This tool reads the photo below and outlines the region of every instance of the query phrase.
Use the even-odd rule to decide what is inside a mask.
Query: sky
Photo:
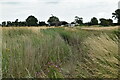
[[[46,23],[48,19],[51,15],[52,13],[55,17],[56,15],[61,21],[65,21],[70,22],[74,21],[74,17],[77,16],[82,17],[84,22],[88,22],[90,21],[92,17],[103,18],[112,18],[112,14],[117,8],[118,10],[118,4],[119,0],[0,0],[0,24],[3,21],[16,21],[14,20],[19,19],[19,21],[25,21],[26,18],[31,15],[35,16],[39,21],[46,21]]]

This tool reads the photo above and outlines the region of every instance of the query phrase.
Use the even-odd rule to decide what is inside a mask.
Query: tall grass
[[[6,78],[58,78],[108,78],[114,78],[118,77],[118,71],[120,66],[119,66],[118,62],[120,58],[118,54],[118,36],[112,32],[100,31],[87,31],[78,29],[74,30],[61,28],[50,28],[52,29],[40,30],[35,31],[28,29],[3,29],[2,53],[3,57],[2,64],[3,77]]]
[[[2,28],[0,26],[0,79],[2,79]]]

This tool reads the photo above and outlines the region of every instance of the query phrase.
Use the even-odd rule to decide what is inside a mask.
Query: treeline
[[[50,18],[49,16],[49,18],[47,22],[47,23],[44,21],[38,21],[38,19],[36,17],[32,16],[32,15],[28,17],[25,21],[19,21],[17,18],[16,20],[12,22],[10,21],[5,21],[1,23],[3,24],[0,24],[4,27],[15,26],[17,27],[22,26],[79,26],[83,25],[88,26],[96,25],[107,26],[111,26],[120,25],[120,9],[118,9],[113,13],[112,14],[113,16],[111,17],[117,19],[118,22],[117,23],[113,23],[113,20],[111,19],[100,18],[99,20],[95,17],[91,18],[91,21],[86,23],[83,23],[83,18],[78,16],[75,16],[75,18],[73,22],[69,23],[66,21],[60,21],[58,17],[52,15]]]

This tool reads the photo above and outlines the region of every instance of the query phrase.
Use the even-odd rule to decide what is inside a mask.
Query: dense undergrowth
[[[119,76],[118,72],[120,68],[119,61],[120,61],[120,57],[118,53],[119,33],[119,31],[94,31],[84,30],[78,29],[72,30],[72,28],[68,29],[62,28],[54,28],[35,31],[30,30],[26,29],[16,29],[12,28],[14,29],[3,30],[2,51],[2,57],[3,55],[2,64],[3,78],[115,78]]]

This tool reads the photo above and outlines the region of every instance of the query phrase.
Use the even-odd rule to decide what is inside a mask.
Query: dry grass
[[[120,26],[117,26],[113,27],[84,27],[80,29],[87,30],[112,30],[120,28]]]
[[[45,29],[52,28],[56,28],[54,27],[49,27],[44,26],[40,27],[1,27],[1,28],[6,30],[9,29],[7,30],[12,29],[27,29],[34,30]]]
[[[90,37],[89,37],[84,41],[86,45],[87,45],[89,50],[88,49],[89,54],[88,54],[91,59],[92,59],[93,63],[94,63],[98,64],[96,65],[93,64],[93,65],[96,69],[98,72],[95,74],[98,75],[100,78],[100,76],[103,77],[111,78],[111,76],[116,76],[117,78],[119,68],[116,67],[115,64],[120,64],[117,62],[119,62],[117,58],[115,57],[120,55],[118,53],[118,48],[117,35],[116,38],[115,37],[114,41],[106,34],[102,34],[98,37],[94,37],[96,36]],[[100,75],[102,74],[104,73],[104,75]]]
[[[0,29],[7,29],[5,30],[10,29],[19,29],[17,28],[24,29],[28,29],[38,31],[36,30],[42,29],[55,28],[60,28],[60,25],[59,27],[51,26],[53,27],[48,27],[44,26],[40,27],[39,26],[37,27],[0,27]],[[116,26],[112,27],[84,27],[80,29],[87,30],[112,30],[120,28],[120,26]],[[65,27],[66,30],[74,31],[78,30],[77,29],[73,27],[74,28],[71,28]]]
[[[74,28],[65,27],[65,30],[74,32],[77,31],[77,30],[78,29]]]
[[[42,29],[55,28],[53,25],[53,27],[49,27],[43,26],[41,27],[1,27],[0,29],[5,30],[11,30],[9,29],[14,30],[22,29],[26,30],[30,30],[36,33],[40,30]]]

